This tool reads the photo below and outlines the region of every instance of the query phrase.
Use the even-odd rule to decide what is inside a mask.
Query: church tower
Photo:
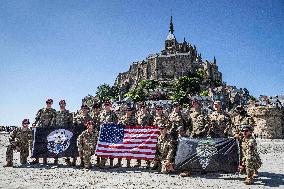
[[[174,28],[172,18],[172,17],[171,15],[169,30],[169,32],[165,41],[165,49],[164,54],[171,54],[175,53],[177,46],[178,43],[174,35]]]

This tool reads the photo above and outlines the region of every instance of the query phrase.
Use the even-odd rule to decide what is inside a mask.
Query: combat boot
[[[259,174],[257,170],[255,170],[253,174],[254,179],[255,178],[258,177]]]
[[[39,163],[39,159],[37,158],[36,158],[31,162],[29,163],[33,165],[34,164],[38,164]]]
[[[43,158],[43,164],[47,164],[47,158]]]
[[[65,162],[68,166],[71,166],[72,165],[70,159],[71,158],[67,158],[66,157]]]
[[[114,167],[118,168],[116,167],[122,167],[122,163],[121,165],[122,159],[120,158],[118,158],[118,162]]]
[[[72,161],[71,166],[76,166],[76,162],[77,158],[75,156]]]
[[[83,157],[80,157],[80,163],[79,167],[84,167],[84,162]]]
[[[5,165],[2,167],[13,167],[13,165],[12,161],[7,161]]]
[[[188,171],[182,171],[180,174],[181,177],[189,177],[190,176],[190,172]]]
[[[146,164],[146,169],[150,169],[151,167],[151,163],[148,159],[146,162],[147,166]]]
[[[110,158],[110,167],[113,167],[113,162],[114,158]]]
[[[58,165],[58,158],[54,158],[54,164],[57,165]]]
[[[100,169],[104,169],[105,167],[106,162],[106,158],[101,158],[100,164],[99,167]]]
[[[130,162],[132,160],[128,159],[127,160],[127,168],[130,168],[131,167]]]
[[[91,163],[90,163],[86,165],[84,165],[85,170],[86,169],[91,169],[92,167]]]
[[[96,158],[96,162],[95,166],[97,166],[97,168],[100,164],[100,157],[97,156]]]
[[[141,160],[138,159],[135,166],[133,167],[139,168],[137,167],[141,167]]]
[[[253,178],[246,177],[246,180],[245,178],[244,184],[249,185],[253,184]]]

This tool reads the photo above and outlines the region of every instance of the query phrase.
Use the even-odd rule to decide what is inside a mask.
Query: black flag
[[[31,158],[40,158],[69,157],[77,157],[78,155],[77,140],[78,136],[82,133],[85,128],[84,126],[79,126],[79,125],[75,127],[47,127],[43,128],[39,127],[37,128],[33,128],[33,135],[32,154]]]
[[[175,159],[176,169],[181,170],[186,170],[200,172],[217,172],[221,171],[226,172],[237,172],[239,163],[239,147],[238,143],[235,139],[227,138],[202,138],[198,139],[188,138],[180,138],[179,141],[177,153]]]

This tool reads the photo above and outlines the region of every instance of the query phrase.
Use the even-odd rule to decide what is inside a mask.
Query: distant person
[[[13,165],[13,151],[16,150],[19,152],[20,152],[20,162],[23,166],[23,164],[27,164],[27,158],[29,155],[29,146],[30,142],[32,139],[32,132],[30,128],[29,127],[29,123],[30,125],[29,119],[24,119],[22,122],[22,126],[21,128],[17,128],[10,134],[9,141],[10,143],[7,148],[6,155],[6,165],[5,163],[4,167],[12,167]]]

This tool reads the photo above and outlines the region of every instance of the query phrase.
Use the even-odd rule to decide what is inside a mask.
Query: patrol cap
[[[174,102],[173,105],[175,107],[180,106],[180,103],[178,102]]]
[[[22,122],[22,124],[30,124],[29,119],[24,119]]]
[[[243,108],[243,106],[241,105],[239,105],[235,108],[238,110],[244,109]]]
[[[158,126],[160,130],[163,129],[168,128],[163,124],[159,124]]]
[[[133,111],[133,108],[129,106],[128,106],[126,110],[129,111]]]
[[[46,103],[53,103],[53,99],[47,99]]]
[[[108,100],[104,101],[104,103],[105,106],[110,106],[111,104],[112,103]]]
[[[59,105],[66,105],[66,104],[65,100],[60,100],[59,103]]]
[[[96,103],[93,105],[93,109],[100,108],[100,104]]]
[[[89,110],[89,107],[87,105],[83,105],[82,104],[81,109]]]
[[[164,108],[160,105],[156,105],[156,107],[154,108],[158,109],[162,109]]]
[[[182,126],[178,126],[177,130],[180,131],[185,131],[185,128]]]
[[[253,129],[251,125],[243,125],[242,124],[241,129],[242,132],[246,130],[252,131]]]
[[[221,101],[217,100],[213,102],[215,103],[213,104],[221,104]]]

